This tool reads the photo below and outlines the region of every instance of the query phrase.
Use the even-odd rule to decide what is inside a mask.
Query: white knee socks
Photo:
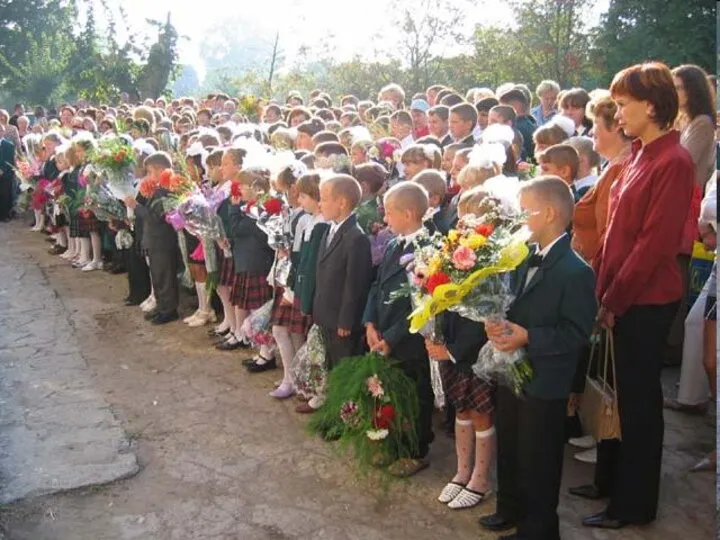
[[[293,341],[287,327],[274,325],[272,328],[272,333],[276,343],[282,362],[284,374],[283,377],[282,386],[291,387],[292,383],[292,376],[290,367],[296,351]]]
[[[80,261],[86,263],[91,262],[90,255],[91,246],[91,242],[90,238],[79,238],[80,246]]]
[[[490,470],[494,456],[495,444],[495,428],[493,426],[485,431],[475,431],[475,461],[472,476],[467,488],[484,493],[490,489]]]
[[[92,263],[101,263],[102,259],[102,246],[100,234],[96,232],[90,232],[90,240],[92,247]]]
[[[473,469],[472,461],[475,442],[472,420],[466,420],[456,419],[455,426],[455,435],[457,462],[457,473],[452,481],[464,485],[469,481],[472,475]]]

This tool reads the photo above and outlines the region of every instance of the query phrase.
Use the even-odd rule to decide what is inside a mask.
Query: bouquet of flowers
[[[327,385],[328,391],[325,403],[310,421],[309,430],[326,436],[339,437],[340,442],[353,448],[356,460],[361,470],[367,470],[381,463],[390,463],[398,459],[413,456],[418,443],[415,421],[419,413],[417,395],[414,382],[406,376],[394,361],[376,354],[369,354],[361,357],[347,358],[330,372]]]
[[[124,221],[127,216],[127,209],[117,198],[106,182],[102,182],[96,185],[88,187],[85,199],[85,207],[92,211],[98,220],[108,222],[113,220]]]
[[[259,347],[265,345],[271,345],[274,341],[271,329],[270,321],[272,314],[273,301],[270,300],[258,309],[252,312],[245,320],[241,328],[243,335],[252,342],[254,346]]]
[[[253,95],[245,95],[240,98],[238,103],[237,112],[245,117],[248,122],[257,123],[259,120],[261,104],[259,98]]]
[[[296,353],[293,359],[291,367],[293,382],[299,396],[309,399],[315,397],[324,397],[327,384],[327,370],[325,362],[326,352],[320,329],[316,324],[309,329],[307,340]]]
[[[98,149],[93,156],[91,161],[99,170],[114,171],[122,171],[131,168],[135,165],[135,152],[131,145],[120,137],[101,140],[98,145]]]
[[[25,160],[21,159],[17,161],[17,165],[14,169],[16,175],[20,181],[19,189],[23,192],[26,192],[34,188],[37,182],[41,169],[41,164],[39,160],[35,159]]]

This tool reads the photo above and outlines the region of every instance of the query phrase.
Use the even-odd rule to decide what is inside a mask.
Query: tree
[[[465,38],[461,30],[461,24],[465,16],[465,1],[449,0],[419,0],[409,4],[402,0],[394,0],[392,11],[399,14],[395,26],[401,29],[398,45],[402,55],[402,59],[409,69],[409,91],[414,92],[423,91],[434,82],[438,71],[438,64],[434,60],[447,51],[448,47],[464,42]]]
[[[148,18],[147,22],[158,29],[158,37],[156,42],[151,46],[146,63],[143,67],[139,77],[139,87],[143,96],[155,99],[161,96],[169,84],[176,77],[178,69],[178,41],[180,37],[171,22],[171,17],[169,12],[165,24]]]
[[[701,66],[710,73],[714,73],[716,69],[715,43],[716,39],[716,20],[714,16],[715,4],[704,0],[686,0],[682,2],[667,0],[611,0],[607,13],[603,16],[597,32],[595,58],[602,70],[606,80],[610,80],[615,73],[625,67],[650,59],[660,60],[672,67],[685,63],[693,63]]]

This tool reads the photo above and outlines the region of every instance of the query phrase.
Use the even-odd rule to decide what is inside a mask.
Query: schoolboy
[[[579,165],[579,156],[577,150],[572,146],[568,144],[559,144],[551,147],[538,155],[539,164],[543,175],[554,175],[560,177],[570,187],[576,203],[580,198],[575,187],[574,182],[578,177]]]
[[[477,122],[477,112],[474,106],[468,103],[464,102],[451,107],[449,117],[449,130],[452,137],[455,142],[459,142],[470,145],[474,145],[475,140],[472,134]]]
[[[421,172],[413,178],[413,181],[421,186],[427,191],[429,200],[429,208],[428,215],[425,216],[424,225],[431,233],[437,231],[444,235],[449,231],[446,225],[447,216],[446,215],[449,203],[446,199],[447,191],[447,185],[441,171],[427,169]]]
[[[142,246],[148,251],[150,274],[157,304],[156,309],[147,313],[145,318],[156,325],[165,324],[178,319],[178,253],[179,249],[177,235],[172,226],[166,223],[162,200],[170,194],[167,190],[157,187],[145,203],[140,203],[133,197],[127,197],[124,202],[128,208],[133,209],[143,222]],[[158,186],[163,170],[173,168],[170,156],[164,152],[155,152],[145,159],[144,166],[150,181]]]
[[[354,211],[362,198],[362,191],[358,181],[349,175],[339,174],[322,181],[320,188],[320,209],[325,220],[332,225],[324,235],[319,249],[316,275],[316,286],[313,305],[313,319],[320,328],[326,348],[327,368],[331,369],[344,358],[361,353],[363,349],[362,317],[372,277],[371,249],[369,239],[359,227]]]
[[[566,143],[577,150],[579,161],[578,171],[573,184],[577,195],[577,200],[583,197],[588,190],[595,185],[599,176],[593,172],[600,166],[600,157],[594,149],[594,144],[591,138],[584,136],[576,136],[570,138]]]
[[[527,225],[532,235],[530,241],[536,243],[531,255],[517,270],[516,297],[508,312],[506,322],[486,323],[486,332],[496,349],[503,352],[522,350],[532,365],[533,377],[519,396],[504,385],[499,386],[497,392],[498,490],[496,513],[480,519],[481,526],[492,531],[501,531],[517,526],[517,534],[502,537],[506,540],[559,540],[558,499],[562,473],[567,405],[581,348],[588,344],[597,313],[594,273],[572,249],[566,230],[571,222],[574,206],[572,194],[565,180],[554,176],[542,176],[525,184],[520,191],[520,206],[527,215]]]
[[[403,477],[411,476],[429,466],[426,460],[432,435],[433,396],[430,375],[429,361],[423,337],[418,334],[410,334],[408,318],[413,309],[409,297],[393,300],[393,294],[406,286],[410,277],[407,269],[401,262],[402,257],[413,253],[416,243],[427,237],[427,231],[423,226],[423,219],[428,209],[428,195],[424,188],[413,182],[403,182],[392,187],[384,196],[385,219],[393,233],[397,235],[389,244],[380,263],[377,276],[370,290],[363,318],[366,331],[366,341],[370,350],[398,361],[405,374],[415,382],[419,404],[419,414],[416,420],[418,445],[411,454],[398,460],[390,466],[389,473]]]

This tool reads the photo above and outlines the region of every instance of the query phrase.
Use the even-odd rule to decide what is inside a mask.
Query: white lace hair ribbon
[[[507,157],[505,146],[502,143],[483,143],[474,146],[469,155],[469,165],[486,169],[491,169],[496,166],[501,167],[505,164]]]

